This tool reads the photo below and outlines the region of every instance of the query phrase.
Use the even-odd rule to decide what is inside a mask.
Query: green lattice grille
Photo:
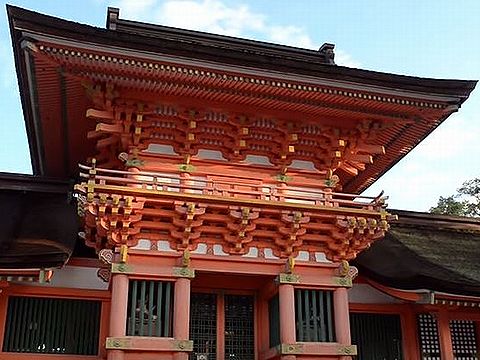
[[[140,280],[131,280],[129,286],[129,293],[127,327],[127,335],[132,336],[141,336],[170,337],[172,333],[172,315],[173,293],[173,286],[171,282]]]
[[[8,301],[8,309],[3,346],[3,352],[10,352],[90,355],[96,355],[98,351],[100,317],[101,309],[101,302],[97,301],[27,297],[10,297]]]
[[[332,291],[297,289],[295,292],[295,305],[296,331],[297,341],[310,342],[335,342],[333,319]]]

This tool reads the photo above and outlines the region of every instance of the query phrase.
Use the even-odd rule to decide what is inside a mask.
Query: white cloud
[[[320,47],[318,45],[314,44],[312,40],[303,28],[295,27],[297,26],[288,25],[286,26],[264,26],[264,31],[270,41],[281,44],[304,48],[313,49],[317,49]]]
[[[149,21],[151,16],[149,10],[157,4],[157,0],[118,0],[120,1],[115,1],[113,5],[120,8],[122,17],[126,15],[129,19],[143,21]]]
[[[121,0],[117,2],[111,4],[120,7],[122,18],[151,22],[169,26],[213,33],[224,35],[249,38],[292,46],[311,49],[318,49],[321,44],[311,39],[305,28],[292,25],[280,25],[270,23],[266,15],[254,12],[246,5],[241,3],[233,5],[228,5],[220,0],[167,0],[162,2],[157,0]],[[338,65],[353,67],[360,67],[360,63],[356,62],[349,54],[341,50],[336,50],[336,61]]]
[[[156,17],[151,20],[165,25],[202,31],[206,31],[231,36],[240,36],[247,32],[252,32],[262,31],[265,25],[265,21],[263,15],[252,13],[246,5],[240,5],[229,7],[220,1],[216,0],[205,0],[201,1],[185,0],[170,0],[161,4],[155,13]]]
[[[467,117],[457,113],[450,117],[410,153],[389,171],[369,189],[366,193],[370,195],[376,195],[382,190],[391,197],[389,203],[392,208],[399,208],[424,211],[435,205],[439,197],[453,195],[464,181],[480,176],[478,161],[480,157],[480,143],[477,136],[478,132],[475,119]]]
[[[361,63],[353,59],[350,54],[340,49],[336,49],[335,52],[335,61],[337,65],[339,65],[354,68],[359,68],[361,67]]]
[[[418,148],[421,152],[422,157],[425,157],[425,160],[450,160],[461,159],[465,154],[472,153],[476,149],[480,154],[480,146],[478,140],[478,136],[477,132],[472,124],[475,124],[463,117],[458,113],[453,115],[420,144]]]

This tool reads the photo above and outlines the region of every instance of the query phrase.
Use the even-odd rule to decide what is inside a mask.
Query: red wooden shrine
[[[419,342],[406,336],[405,330],[416,326],[415,314],[423,314],[423,293],[385,285],[372,274],[356,280],[359,288],[366,287],[403,306],[360,303],[349,304],[348,292],[359,270],[349,263],[386,236],[397,215],[387,212],[386,196],[368,197],[360,194],[423,139],[465,101],[476,82],[416,78],[335,66],[331,43],[313,51],[120,20],[116,9],[109,9],[106,31],[10,7],[9,14],[35,174],[77,180],[73,190],[81,223],[78,234],[84,254],[91,252],[97,259],[70,259],[69,267],[94,268],[99,278],[108,283],[108,290],[52,290],[55,298],[97,299],[103,304],[98,312],[97,348],[65,340],[57,347],[28,335],[24,343],[17,344],[15,328],[4,330],[3,354],[12,359],[15,352],[47,352],[41,358],[107,358],[111,360],[148,359],[204,360],[303,359],[345,359],[364,356],[351,341],[350,313],[401,313],[404,337],[397,341],[405,359],[417,359]],[[25,296],[44,297],[46,289],[14,286],[6,290],[12,300],[2,299],[2,318],[11,325],[22,307],[34,309],[34,299],[22,306]],[[442,311],[437,319],[443,358],[448,359],[453,348],[448,322],[454,318]],[[429,305],[435,312],[442,300],[477,304],[476,298],[441,295]],[[54,303],[68,314],[68,303]],[[368,268],[368,263],[358,258],[359,266]],[[428,326],[430,317],[420,317]]]

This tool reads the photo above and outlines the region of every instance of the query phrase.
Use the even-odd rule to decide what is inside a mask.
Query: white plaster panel
[[[194,251],[190,252],[193,254],[207,254],[207,250],[208,250],[207,244],[203,243],[199,243]]]
[[[265,248],[264,251],[265,259],[279,259],[278,257],[273,254],[273,250],[270,248]]]
[[[249,252],[246,254],[242,255],[242,257],[257,258],[258,256],[258,248],[254,247],[250,247],[252,248],[249,248]]]
[[[315,258],[316,262],[324,262],[331,263],[331,261],[327,259],[325,254],[322,252],[315,252]]]
[[[309,261],[309,252],[307,251],[299,251],[297,257],[296,256],[295,260],[304,261]]]
[[[348,291],[349,303],[364,303],[366,304],[373,303],[379,304],[384,303],[400,303],[400,300],[390,296],[378,290],[367,284],[356,284]]]
[[[223,250],[222,245],[216,244],[214,245],[213,246],[213,253],[214,255],[225,256],[229,256],[229,254],[225,253]]]
[[[160,251],[166,251],[175,252],[175,250],[171,249],[169,242],[164,240],[162,240],[157,242],[157,249]]]
[[[98,268],[74,266],[66,266],[61,269],[55,269],[53,276],[50,282],[45,284],[33,283],[28,285],[34,285],[46,287],[54,287],[73,288],[99,290],[108,290],[108,283],[106,283],[97,276]]]
[[[142,239],[140,239],[135,247],[132,247],[132,249],[139,250],[149,250],[151,249],[151,245],[150,240]]]

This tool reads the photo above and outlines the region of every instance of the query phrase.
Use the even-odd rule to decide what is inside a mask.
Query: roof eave
[[[31,30],[57,36],[74,37],[78,40],[95,41],[100,44],[128,47],[138,50],[142,49],[167,53],[182,52],[191,56],[196,56],[202,60],[207,60],[208,55],[217,61],[234,64],[235,60],[241,64],[245,64],[245,45],[265,53],[259,54],[247,54],[248,63],[252,66],[268,69],[277,68],[281,71],[315,76],[319,78],[331,78],[359,83],[372,84],[393,89],[401,89],[428,94],[447,94],[458,98],[458,106],[467,99],[470,93],[475,87],[477,81],[455,80],[447,80],[413,77],[331,65],[322,62],[317,51],[236,38],[137,22],[120,19],[116,19],[116,24],[129,24],[137,29],[154,30],[155,36],[133,32],[103,29],[73,22],[12,6],[7,6],[10,19],[15,18],[22,19],[24,29],[28,23]],[[228,51],[218,52],[218,42],[229,47]],[[190,48],[192,43],[196,44],[195,53]],[[161,38],[162,34],[169,34],[169,38]],[[278,58],[283,58],[284,62],[277,62]],[[202,43],[198,44],[200,38]]]
[[[225,45],[232,38],[134,22],[119,19],[115,20],[117,25],[131,23],[138,28],[147,27],[155,29],[158,33],[156,37],[113,30],[107,30],[77,23],[7,5],[7,9],[12,37],[22,104],[26,125],[34,174],[45,175],[43,144],[41,138],[41,126],[36,123],[36,103],[35,94],[32,90],[32,79],[27,68],[25,53],[21,46],[22,33],[43,34],[54,39],[67,39],[104,46],[168,55],[181,57],[183,51],[183,55],[196,56],[198,61],[224,63],[228,66],[244,66],[247,57],[249,66],[264,71],[285,71],[291,74],[330,81],[358,84],[363,87],[375,87],[391,91],[398,91],[416,95],[420,98],[429,95],[446,97],[453,108],[457,108],[466,100],[476,84],[476,81],[427,79],[328,65],[320,63],[315,51],[262,43],[248,40],[236,39],[238,43],[228,51],[219,53],[214,43],[222,40]],[[159,39],[159,34],[167,30],[171,34],[180,34],[194,42],[200,36],[205,41],[191,52],[192,44],[185,44],[185,40]],[[349,191],[362,191],[373,183],[372,177],[358,181],[361,176],[351,182],[356,185],[344,187]],[[246,55],[242,52],[241,44],[248,44],[258,49],[274,52],[262,55],[251,53]],[[401,156],[373,177],[374,182],[404,156]],[[273,61],[283,54],[285,55],[282,61]],[[449,115],[448,113],[439,123]]]
[[[23,174],[0,172],[0,185],[1,191],[37,192],[48,193],[60,193],[67,194],[72,188],[72,183],[68,181],[61,179],[50,178]]]
[[[29,149],[33,174],[38,175],[45,175],[43,155],[43,148],[39,132],[36,131],[35,120],[37,116],[34,113],[35,106],[33,103],[35,97],[31,94],[30,84],[27,78],[30,71],[27,66],[24,50],[21,47],[21,32],[16,29],[14,24],[17,8],[7,4],[6,6],[10,30],[15,65],[20,96],[29,146]]]

